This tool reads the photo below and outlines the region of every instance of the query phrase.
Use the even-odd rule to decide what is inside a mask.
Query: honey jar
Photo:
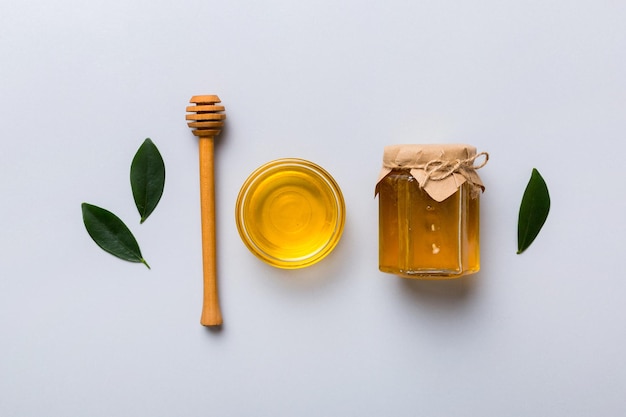
[[[478,154],[475,147],[463,144],[451,144],[429,145],[397,145],[385,147],[382,168],[376,187],[376,193],[379,198],[379,271],[417,279],[452,279],[477,272],[480,268],[479,217],[480,195],[484,187],[476,171],[488,162],[488,154],[484,152]]]

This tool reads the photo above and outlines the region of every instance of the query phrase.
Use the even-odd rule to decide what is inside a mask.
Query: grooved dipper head
[[[222,102],[217,95],[201,95],[193,96],[189,101],[195,105],[187,106],[186,111],[190,113],[185,116],[188,121],[188,126],[191,128],[194,135],[202,137],[213,137],[219,135],[224,124],[223,120],[226,118],[224,106],[215,104]]]

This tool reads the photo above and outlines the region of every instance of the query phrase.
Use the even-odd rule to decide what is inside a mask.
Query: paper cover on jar
[[[477,153],[474,146],[463,144],[405,144],[388,146],[384,148],[383,165],[377,181],[375,194],[378,194],[378,183],[394,169],[409,170],[411,174],[417,181],[420,187],[425,190],[428,195],[436,201],[441,202],[456,192],[462,184],[469,182],[472,196],[476,196],[485,189],[476,170],[483,167],[488,161],[488,156],[486,152]],[[479,158],[485,158],[478,165],[474,165]]]

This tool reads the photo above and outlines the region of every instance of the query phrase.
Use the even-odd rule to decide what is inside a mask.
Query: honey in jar
[[[480,268],[479,220],[480,193],[485,190],[476,170],[485,165],[489,156],[483,152],[478,155],[474,146],[459,144],[449,145],[396,145],[386,147],[384,151],[383,166],[376,188],[379,199],[379,267],[381,271],[408,278],[425,279],[450,279],[477,272]],[[480,164],[476,165],[477,158],[483,159]]]

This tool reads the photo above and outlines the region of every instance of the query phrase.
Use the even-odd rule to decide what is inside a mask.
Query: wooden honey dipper
[[[202,314],[200,322],[204,326],[220,326],[223,322],[220,309],[217,285],[216,250],[215,211],[214,155],[214,139],[221,131],[226,117],[224,113],[225,107],[217,104],[221,102],[217,95],[201,95],[192,97],[189,102],[195,104],[186,108],[188,124],[194,134],[199,140],[200,198],[201,206],[202,247],[203,269],[203,281],[204,285]]]

